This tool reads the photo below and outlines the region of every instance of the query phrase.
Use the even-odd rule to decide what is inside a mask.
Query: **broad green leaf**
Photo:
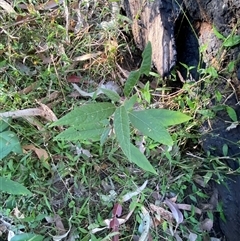
[[[112,104],[107,102],[103,102],[101,103],[93,103],[84,105],[80,107],[76,108],[69,113],[67,114],[57,121],[51,124],[51,126],[63,125],[74,126],[78,127],[83,124],[90,123],[95,123],[102,120],[106,119],[111,116],[114,112],[116,107]]]
[[[238,120],[237,114],[236,114],[235,110],[231,107],[227,106],[226,109],[229,116],[233,122],[237,122]]]
[[[24,234],[20,234],[13,236],[15,237],[12,237],[10,241],[41,241],[45,238],[43,236],[31,233],[22,233]]]
[[[129,96],[132,91],[132,90],[137,83],[139,79],[141,74],[140,71],[141,70],[137,70],[130,72],[130,73],[125,84],[124,89],[124,94],[127,98]]]
[[[213,26],[213,32],[217,38],[224,41],[226,38],[217,30],[215,26]]]
[[[103,124],[99,123],[88,123],[90,124],[85,124],[78,127],[70,127],[66,130],[61,133],[54,138],[56,140],[62,139],[70,141],[83,140],[99,141],[102,134],[106,128]]]
[[[0,177],[0,191],[5,192],[9,194],[18,195],[32,195],[32,193],[26,188],[22,185],[17,182],[11,180],[3,177]]]
[[[7,129],[8,125],[9,127],[8,120],[6,119],[1,119],[0,117],[0,132],[2,132]]]
[[[0,133],[0,160],[4,158],[6,156],[11,152],[18,153],[22,153],[22,149],[19,141],[18,138],[14,132],[10,131],[5,131]]]
[[[129,118],[126,110],[124,106],[122,106],[117,108],[114,115],[114,119],[113,124],[117,140],[124,154],[128,157],[130,156],[130,133]]]
[[[157,175],[157,173],[153,166],[151,164],[145,156],[141,153],[139,149],[134,146],[134,145],[130,143],[130,149],[131,155],[129,157],[127,156],[130,161],[134,163],[138,166],[144,170],[152,173]]]
[[[151,138],[156,141],[169,146],[173,145],[173,141],[170,135],[166,129],[162,124],[159,119],[156,118],[148,114],[147,111],[134,111],[128,114],[131,122],[133,126],[143,133],[145,135]]]
[[[143,74],[144,74],[148,76],[151,69],[152,59],[152,49],[151,42],[148,42],[142,54],[142,56],[143,60],[140,68],[140,73]]]
[[[149,115],[159,120],[164,127],[166,127],[183,123],[184,122],[186,122],[192,119],[192,118],[182,113],[181,112],[164,109],[149,109],[143,111],[146,112],[146,115]]]
[[[232,47],[238,45],[240,42],[240,35],[231,35],[224,41],[223,46],[226,47]]]
[[[118,102],[120,100],[120,96],[116,92],[109,89],[104,88],[100,88],[100,89],[108,98],[114,102]]]

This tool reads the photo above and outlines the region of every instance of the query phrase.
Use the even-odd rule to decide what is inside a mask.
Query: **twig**
[[[21,117],[38,116],[43,116],[43,110],[39,108],[31,108],[22,110],[11,111],[0,113],[0,117],[5,118],[17,118]]]

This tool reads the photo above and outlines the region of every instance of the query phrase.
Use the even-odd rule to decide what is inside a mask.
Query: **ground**
[[[221,182],[229,168],[221,159],[202,150],[202,124],[214,117],[227,98],[227,94],[213,87],[221,82],[232,94],[236,89],[235,85],[227,81],[227,76],[231,75],[231,65],[224,65],[220,70],[211,65],[203,69],[197,69],[200,79],[195,81],[190,74],[191,66],[183,66],[186,70],[186,77],[174,69],[168,79],[161,77],[154,68],[148,74],[142,63],[147,63],[148,50],[144,56],[133,41],[131,19],[125,17],[117,2],[104,1],[85,1],[78,4],[74,1],[48,1],[45,5],[40,1],[10,2],[0,1],[1,12],[0,73],[0,110],[1,114],[0,137],[4,139],[7,131],[11,131],[12,140],[16,141],[11,153],[1,157],[1,177],[12,180],[22,185],[30,191],[30,196],[22,186],[0,186],[2,193],[0,200],[0,239],[10,241],[10,235],[16,235],[11,240],[161,240],[202,240],[212,237],[219,238],[223,235],[212,225],[217,225],[215,213],[223,217],[221,205],[217,203],[213,182]],[[129,161],[128,155],[124,151],[129,140],[119,140],[116,124],[129,123],[123,117],[121,122],[116,123],[117,111],[108,115],[109,130],[97,141],[93,138],[80,139],[74,132],[71,137],[56,138],[67,129],[67,125],[57,125],[53,124],[76,108],[93,103],[106,104],[121,111],[130,106],[139,110],[158,109],[165,108],[192,118],[170,126],[167,132],[166,128],[161,129],[166,138],[170,137],[173,142],[171,146],[166,145],[166,139],[155,141],[132,127],[129,132],[130,140],[144,155],[156,172],[148,171],[146,166],[139,166],[139,162]],[[135,74],[133,80],[137,82],[128,97],[126,87],[131,71]],[[229,125],[235,123],[234,110],[225,106],[230,117]],[[2,153],[6,151],[0,138]],[[160,131],[154,125],[151,130]],[[223,155],[228,156],[226,146]],[[170,118],[166,121],[178,122]],[[135,97],[137,102],[131,103]],[[135,77],[140,72],[140,78]],[[16,148],[19,142],[20,150]]]

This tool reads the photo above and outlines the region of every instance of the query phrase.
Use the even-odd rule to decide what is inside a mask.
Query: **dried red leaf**
[[[122,213],[122,206],[118,203],[116,203],[113,208],[113,212],[111,213],[113,213],[113,217],[120,217]]]
[[[81,79],[79,76],[75,75],[71,75],[67,77],[67,81],[71,83],[79,83]]]

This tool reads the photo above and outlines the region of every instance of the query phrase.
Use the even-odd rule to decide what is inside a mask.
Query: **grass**
[[[22,184],[34,194],[30,197],[22,195],[16,196],[3,193],[0,198],[0,207],[1,222],[15,233],[32,233],[43,236],[45,240],[51,240],[55,234],[61,240],[66,239],[66,234],[74,240],[111,240],[111,229],[105,229],[95,233],[90,230],[104,226],[104,220],[112,219],[113,205],[119,202],[123,209],[121,216],[123,218],[133,210],[131,217],[123,224],[119,226],[120,240],[132,240],[139,234],[138,229],[143,218],[141,214],[145,208],[156,223],[149,232],[153,240],[175,240],[176,235],[184,239],[192,233],[197,235],[196,240],[201,240],[208,234],[201,229],[201,221],[206,218],[213,219],[213,210],[203,210],[202,215],[196,214],[193,207],[198,207],[203,203],[209,203],[211,187],[208,183],[215,173],[217,180],[223,179],[222,175],[228,170],[218,157],[214,158],[203,153],[199,143],[200,135],[198,129],[205,120],[215,114],[207,109],[212,97],[222,95],[217,92],[209,93],[208,88],[216,81],[210,68],[199,82],[185,84],[183,88],[173,93],[166,88],[165,82],[155,72],[151,78],[160,84],[157,90],[146,85],[147,81],[143,80],[145,88],[136,87],[140,104],[148,108],[150,95],[150,104],[183,112],[193,117],[193,120],[170,129],[174,144],[172,151],[148,138],[144,138],[138,132],[130,133],[134,142],[145,143],[145,153],[158,173],[157,177],[140,169],[125,158],[113,138],[108,140],[104,146],[88,141],[80,142],[54,141],[54,137],[62,131],[60,127],[49,128],[50,122],[43,118],[34,117],[13,119],[10,124],[10,129],[16,133],[23,149],[23,154],[10,154],[0,162],[1,176],[9,178]],[[128,57],[138,55],[130,36],[130,22],[119,15],[113,25],[102,28],[103,22],[112,20],[110,4],[107,0],[93,3],[89,7],[83,3],[81,18],[83,22],[79,29],[75,26],[82,23],[76,19],[79,8],[69,1],[69,24],[66,28],[65,8],[62,4],[54,10],[38,10],[39,2],[34,3],[35,8],[26,2],[27,10],[21,8],[19,3],[15,2],[17,15],[13,19],[3,9],[1,20],[0,69],[1,73],[0,90],[1,112],[38,107],[37,101],[47,105],[59,119],[76,106],[90,102],[91,98],[75,96],[70,82],[73,78],[80,80],[78,84],[81,89],[88,92],[95,91],[101,81],[112,80],[122,88],[123,73],[119,71],[118,64],[130,71],[135,69],[137,64]],[[176,222],[169,219],[158,221],[156,213],[150,210],[150,205],[155,204],[163,207],[165,211],[169,210],[163,202],[165,197],[176,199],[177,203],[193,205],[190,211],[183,210],[184,222],[176,226]],[[121,198],[143,184],[148,179],[147,187],[126,202],[121,202]],[[8,232],[6,229],[0,236],[3,240],[7,239]],[[197,176],[201,179],[201,185],[195,181]],[[41,157],[44,152],[47,156],[46,160]],[[201,89],[201,82],[205,83],[204,89]],[[11,223],[11,229],[6,225]],[[83,59],[75,62],[76,58]]]

